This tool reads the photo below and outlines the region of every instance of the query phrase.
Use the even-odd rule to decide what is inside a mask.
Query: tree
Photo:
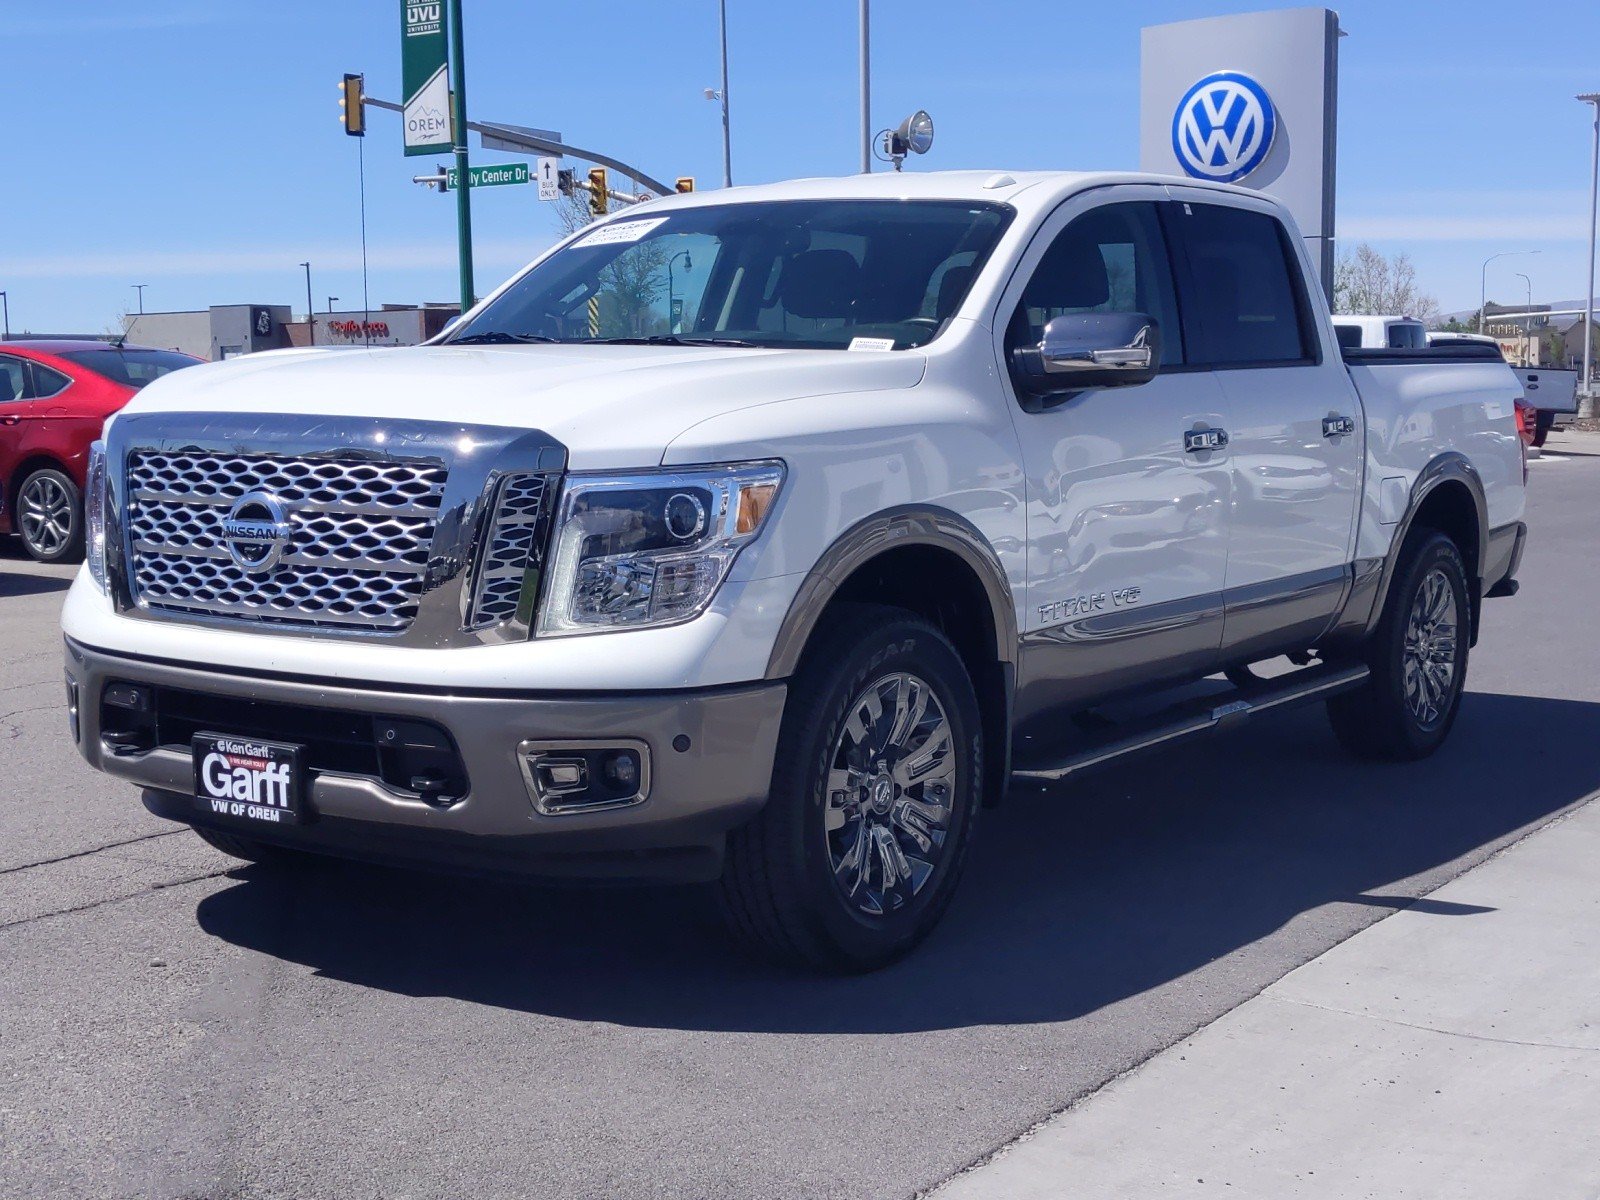
[[[1402,252],[1390,259],[1366,243],[1361,243],[1354,250],[1341,253],[1335,262],[1334,311],[1342,314],[1405,315],[1426,321],[1438,315],[1438,301],[1418,288],[1415,268],[1408,255]]]

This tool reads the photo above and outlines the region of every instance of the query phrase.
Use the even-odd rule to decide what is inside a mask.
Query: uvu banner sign
[[[401,0],[402,30],[402,77],[404,101],[403,119],[405,154],[409,156],[432,154],[451,149],[451,133],[444,0]]]

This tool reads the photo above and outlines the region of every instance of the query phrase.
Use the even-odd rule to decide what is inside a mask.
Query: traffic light
[[[607,182],[607,170],[603,167],[594,167],[589,170],[588,175],[590,194],[590,205],[592,216],[604,216],[608,211],[609,192]]]
[[[675,186],[676,193],[692,193],[695,189],[695,181],[694,177],[678,177]]]
[[[561,195],[570,196],[574,193],[574,171],[569,168],[557,170],[557,187]]]
[[[364,87],[364,75],[347,73],[343,77],[341,88],[340,105],[345,132],[351,136],[364,136],[366,132],[363,101]]]

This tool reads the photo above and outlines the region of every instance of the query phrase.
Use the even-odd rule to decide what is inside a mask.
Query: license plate
[[[303,786],[299,746],[229,735],[203,733],[194,735],[191,745],[194,769],[195,793],[198,803],[209,814],[252,824],[268,825],[296,824],[301,821]]]

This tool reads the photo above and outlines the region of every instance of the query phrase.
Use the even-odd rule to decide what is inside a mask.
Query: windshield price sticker
[[[896,344],[894,338],[853,337],[848,346],[849,351],[866,351],[873,352],[892,351]]]
[[[645,220],[629,221],[603,226],[574,243],[574,248],[612,244],[619,244],[636,242],[653,230],[666,222],[667,217]]]

